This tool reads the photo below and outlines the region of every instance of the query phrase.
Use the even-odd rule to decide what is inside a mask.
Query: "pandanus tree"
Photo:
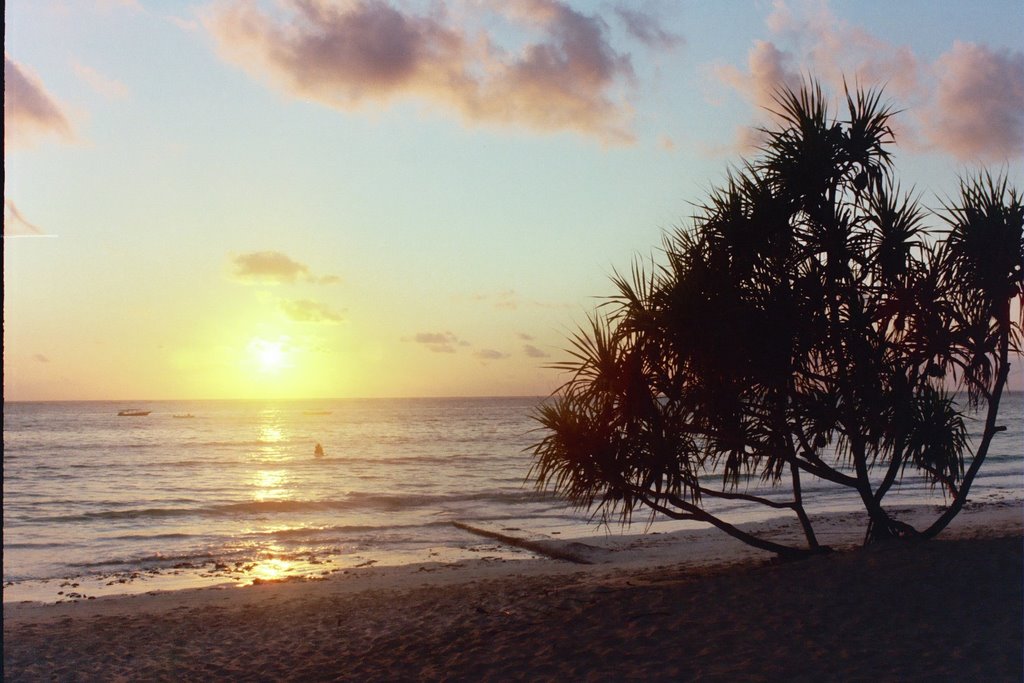
[[[821,87],[811,82],[798,91],[782,89],[775,96],[777,127],[762,130],[765,141],[756,160],[743,164],[698,208],[691,225],[666,234],[661,255],[612,278],[615,290],[571,341],[570,360],[555,366],[570,373],[568,381],[535,415],[541,426],[531,473],[539,488],[559,491],[579,506],[627,521],[636,510],[709,523],[751,545],[781,554],[821,550],[801,494],[809,477],[855,492],[866,513],[866,542],[895,537],[933,537],[959,512],[998,430],[997,415],[1013,355],[1021,353],[1022,329],[1018,312],[1024,288],[1021,198],[1005,177],[984,173],[961,180],[960,195],[929,212],[893,178],[891,111],[878,90],[845,91],[845,118],[834,118]],[[903,477],[921,477],[944,492],[946,508],[930,526],[915,528],[885,507],[884,498]],[[792,546],[754,535],[727,520],[719,504],[767,506],[798,519],[806,541]],[[985,419],[980,438],[969,440],[965,424],[969,412]],[[743,482],[762,481],[756,495]]]

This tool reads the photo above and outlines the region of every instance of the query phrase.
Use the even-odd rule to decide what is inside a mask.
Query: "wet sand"
[[[51,605],[6,603],[4,611],[4,680],[730,680],[1022,680],[1024,673],[1024,546],[1021,509],[992,507],[967,513],[938,542],[849,550],[783,564],[712,531],[606,540],[603,544],[564,543],[575,553],[590,553],[591,565],[554,560],[484,561],[396,568],[370,568],[319,581],[296,581],[239,588],[190,590]],[[838,546],[848,546],[854,535],[837,515],[824,530]]]

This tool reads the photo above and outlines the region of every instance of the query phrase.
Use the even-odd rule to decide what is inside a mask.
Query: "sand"
[[[829,519],[822,534],[844,551],[783,564],[712,531],[563,542],[565,547],[592,560],[587,566],[558,560],[489,561],[360,570],[322,580],[117,597],[53,605],[7,603],[4,607],[4,680],[347,680],[723,680],[960,680],[1019,681],[1024,679],[1024,542],[1021,509],[1013,506],[985,506],[963,513],[939,541],[850,550],[856,531],[841,514]],[[779,537],[793,532],[788,526],[770,526]]]

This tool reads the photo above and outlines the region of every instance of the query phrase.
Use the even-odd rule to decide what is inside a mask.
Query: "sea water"
[[[527,552],[482,539],[451,525],[457,521],[522,535],[552,538],[676,528],[681,524],[639,515],[643,523],[627,529],[597,525],[586,511],[575,510],[557,496],[536,491],[527,477],[532,462],[529,446],[541,437],[531,415],[540,398],[380,399],[376,400],[4,403],[4,600],[77,598],[88,595],[329,574],[352,567],[454,561],[482,557],[505,560],[532,556]],[[1024,500],[1024,413],[1020,394],[1010,394],[1000,411],[1008,431],[999,434],[970,496],[973,502]],[[858,509],[859,500],[818,481],[806,480],[804,496],[811,513]],[[894,493],[903,504],[943,505],[942,493],[909,476]],[[750,510],[729,502],[716,509],[734,521],[757,521],[778,511]],[[146,416],[118,416],[125,408],[149,411]],[[317,443],[323,447],[323,458],[313,455]]]

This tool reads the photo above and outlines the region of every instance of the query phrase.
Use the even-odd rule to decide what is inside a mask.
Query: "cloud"
[[[525,355],[532,358],[546,358],[551,355],[531,344],[525,344],[523,347]]]
[[[767,134],[760,128],[746,125],[736,127],[733,139],[726,144],[717,144],[702,142],[697,145],[706,156],[715,158],[735,154],[750,154],[756,152],[764,146],[768,139]]]
[[[787,86],[794,89],[800,87],[800,74],[792,67],[793,57],[790,53],[779,49],[772,41],[756,40],[748,55],[746,72],[729,65],[715,67],[714,72],[719,78],[757,106],[764,109],[769,108],[773,105],[772,94],[781,86]]]
[[[5,54],[4,85],[4,128],[5,144],[14,147],[25,147],[33,145],[41,137],[56,136],[67,141],[74,140],[74,133],[68,118],[60,104],[47,91],[38,77]]]
[[[766,18],[766,25],[777,41],[786,46],[782,52],[801,73],[809,73],[837,90],[841,89],[844,79],[873,85],[885,83],[889,93],[907,99],[920,91],[920,66],[914,53],[907,46],[896,46],[874,36],[862,28],[837,18],[824,0],[789,3],[778,0],[774,3],[772,13]],[[789,73],[783,81],[770,79],[770,73],[764,72],[761,86],[768,86],[782,82],[791,87],[800,83],[793,83],[793,74]],[[793,4],[800,8],[799,12],[793,11]]]
[[[460,339],[451,332],[431,333],[433,332],[422,332],[416,334],[412,339],[415,343],[424,345],[433,352],[438,353],[456,353],[456,346],[466,347],[470,343]],[[402,341],[410,341],[408,338]]]
[[[98,93],[108,98],[115,99],[125,99],[128,95],[128,88],[122,83],[114,79],[109,78],[101,74],[94,69],[78,62],[74,62],[73,67],[77,74],[94,90]]]
[[[262,282],[289,283],[309,276],[309,270],[306,265],[296,262],[283,253],[275,251],[244,253],[233,258],[235,268],[234,273],[238,279]]]
[[[517,333],[517,338],[524,341],[533,341],[534,337],[530,334],[519,332],[521,333]]]
[[[940,56],[935,65],[939,78],[934,100],[922,116],[925,135],[932,144],[963,160],[979,159],[996,161],[1024,153],[1024,52],[1004,50],[995,51],[984,46],[956,41],[950,51]]]
[[[290,320],[297,322],[328,323],[339,323],[344,321],[343,316],[331,309],[325,304],[306,299],[300,300],[281,300],[279,304],[282,310]]]
[[[45,233],[41,228],[35,225],[24,218],[13,201],[5,198],[4,201],[4,236],[25,235],[41,235]]]
[[[649,47],[665,49],[671,49],[681,45],[684,41],[682,36],[664,30],[657,19],[653,16],[634,9],[619,6],[614,9],[629,34]]]
[[[262,251],[242,254],[232,257],[233,274],[236,279],[243,282],[265,284],[288,284],[303,281],[319,284],[331,284],[340,282],[340,278],[334,275],[318,276],[312,274],[308,266],[293,260],[283,253],[276,251]]]
[[[539,131],[574,131],[613,144],[632,143],[634,138],[629,129],[630,109],[621,91],[632,83],[633,72],[629,56],[615,51],[607,37],[607,27],[600,17],[582,14],[559,0],[525,0],[515,3],[482,3],[475,8],[526,33],[540,36],[517,50],[505,50],[485,28],[469,29],[453,20],[444,1],[435,2],[430,16],[420,16],[381,0],[357,0],[336,8],[315,0],[282,0],[289,17],[270,16],[252,2],[225,0],[204,15],[204,25],[213,36],[223,57],[292,96],[320,103],[343,111],[381,107],[400,100],[411,100],[454,113],[467,123],[519,126]],[[638,15],[633,24],[650,30]]]
[[[51,363],[50,359],[44,355],[40,353],[35,353],[33,358],[36,362],[43,363]]]
[[[508,358],[509,354],[492,349],[482,349],[473,354],[478,358],[485,360],[499,360]]]
[[[514,290],[504,290],[493,294],[485,294],[481,293],[472,295],[472,300],[485,303],[490,303],[494,308],[502,310],[515,310],[519,308],[520,303]]]
[[[1024,53],[1017,50],[994,50],[984,46],[958,41],[932,64],[923,63],[909,47],[891,44],[858,27],[836,18],[826,2],[799,2],[800,11],[779,0],[765,22],[772,40],[756,40],[750,49],[745,70],[722,64],[712,66],[711,74],[757,107],[772,108],[771,93],[781,85],[797,88],[803,74],[811,75],[835,92],[841,92],[845,79],[852,84],[886,88],[886,94],[912,113],[895,120],[900,141],[915,149],[929,148],[951,154],[961,160],[1003,160],[1024,155]],[[759,140],[749,136],[734,143],[733,148],[748,152]]]

